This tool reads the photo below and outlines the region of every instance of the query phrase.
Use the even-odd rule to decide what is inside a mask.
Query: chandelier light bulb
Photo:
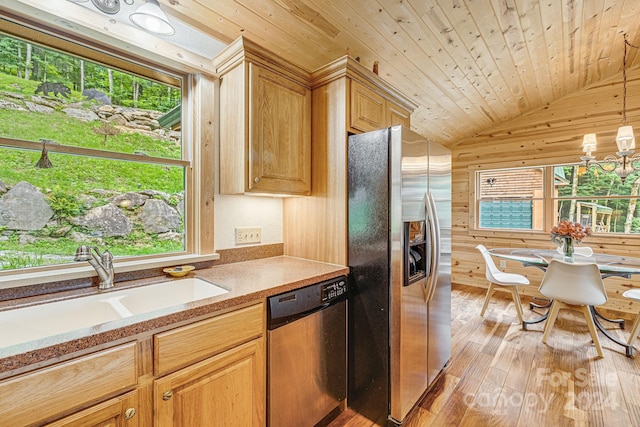
[[[616,138],[616,142],[618,147],[618,151],[623,153],[632,152],[635,148],[635,139],[632,126],[626,125],[619,127],[618,132]]]

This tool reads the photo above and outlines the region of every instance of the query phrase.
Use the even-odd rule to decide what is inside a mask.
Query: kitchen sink
[[[15,309],[0,312],[0,348],[22,343],[76,330],[95,326],[112,321],[225,294],[228,290],[200,278],[186,278],[157,283],[133,288],[114,291]]]

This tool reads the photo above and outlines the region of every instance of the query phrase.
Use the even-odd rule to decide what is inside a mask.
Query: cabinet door
[[[49,427],[137,427],[139,418],[138,397],[137,391],[132,392],[107,401],[84,410],[53,423],[45,425]]]
[[[0,382],[0,425],[16,426],[37,424],[43,420],[56,418],[61,414],[69,413],[75,409],[104,399],[135,387],[138,383],[137,366],[137,354],[138,350],[136,342],[131,342],[28,373]]]
[[[264,338],[259,338],[154,381],[154,415],[155,425],[160,427],[171,426],[248,427],[265,426],[266,375]]]
[[[387,110],[388,114],[388,118],[387,122],[389,126],[402,125],[410,129],[410,112],[389,102]]]
[[[383,97],[361,84],[355,81],[351,81],[350,118],[350,127],[365,132],[367,132],[386,127],[386,121],[385,102]]]
[[[277,74],[250,63],[251,94],[250,100],[249,169],[248,184],[249,190],[254,192],[284,193],[305,195],[310,193],[311,139],[310,135],[311,123],[311,94],[310,90]]]

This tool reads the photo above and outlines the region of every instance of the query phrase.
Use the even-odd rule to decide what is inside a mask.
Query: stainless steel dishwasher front
[[[310,427],[335,416],[345,409],[347,385],[347,354],[346,341],[347,321],[346,300],[348,288],[346,276],[336,278],[269,298],[268,313],[268,426],[273,427]]]

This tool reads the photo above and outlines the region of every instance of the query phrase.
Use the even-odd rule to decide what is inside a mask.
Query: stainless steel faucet
[[[74,261],[88,261],[94,268],[98,274],[100,281],[97,289],[101,290],[111,288],[114,286],[114,279],[113,256],[107,249],[102,253],[95,247],[91,248],[85,245],[81,245],[76,251]]]

